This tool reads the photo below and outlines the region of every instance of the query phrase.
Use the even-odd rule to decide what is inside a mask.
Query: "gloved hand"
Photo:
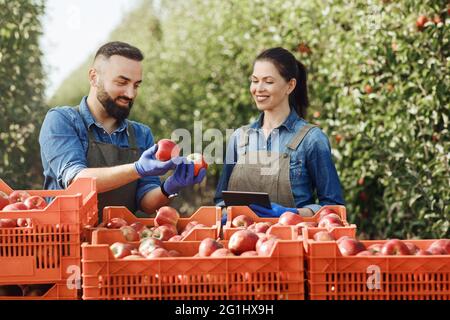
[[[283,213],[287,211],[291,212],[296,213],[298,212],[297,208],[289,208],[285,207],[271,201],[271,205],[272,209],[266,208],[256,204],[252,204],[248,206],[259,216],[262,217],[280,217]]]
[[[155,159],[155,154],[158,148],[157,143],[151,147],[145,151],[144,151],[139,160],[135,162],[135,166],[136,170],[141,177],[150,176],[160,176],[166,174],[168,171],[176,168],[176,164],[178,160],[178,157],[170,159],[170,160],[163,162]]]
[[[187,161],[177,161],[178,164],[174,173],[170,177],[166,179],[162,185],[163,190],[168,194],[173,194],[178,193],[180,189],[184,187],[189,186],[200,183],[206,175],[206,169],[202,168],[199,172],[197,176],[194,176],[194,163],[190,162],[186,160]]]

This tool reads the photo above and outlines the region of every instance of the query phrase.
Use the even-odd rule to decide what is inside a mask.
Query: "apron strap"
[[[96,141],[95,138],[93,131],[89,128],[88,127],[82,115],[81,114],[79,105],[75,107],[76,111],[78,112],[81,117],[82,121],[88,135],[90,141]]]
[[[306,125],[302,127],[302,128],[291,140],[287,146],[288,149],[290,149],[290,151],[296,150],[297,148],[302,142],[309,131],[315,127],[317,127],[317,125],[307,124]]]
[[[137,149],[137,147],[135,131],[134,127],[130,121],[126,120],[127,125],[127,129],[129,136],[129,147],[135,149]]]
[[[239,144],[239,147],[244,147],[248,145],[249,143],[249,137],[248,132],[250,127],[251,126],[247,125],[240,128],[241,132]]]

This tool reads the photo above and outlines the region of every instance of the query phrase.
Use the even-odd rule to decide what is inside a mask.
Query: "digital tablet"
[[[262,192],[255,192],[233,191],[222,191],[222,197],[226,206],[248,206],[251,204],[256,204],[261,206],[267,208],[271,209],[271,204],[270,199],[268,193]]]

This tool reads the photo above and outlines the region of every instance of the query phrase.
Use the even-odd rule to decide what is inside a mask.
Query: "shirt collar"
[[[87,102],[87,96],[86,96],[84,97],[83,97],[80,103],[80,112],[82,117],[85,122],[87,127],[89,128],[93,125],[97,126],[99,128],[103,129],[102,125],[99,123],[95,121],[95,119],[89,109]],[[121,132],[125,130],[126,130],[128,135],[127,125],[126,121],[122,121],[119,126],[114,132]]]
[[[284,127],[289,131],[291,132],[295,130],[295,125],[298,120],[300,120],[300,118],[294,109],[291,108],[291,110],[288,116],[285,120],[278,128],[283,127]],[[261,112],[258,118],[250,127],[250,128],[255,129],[261,129],[262,127],[263,122],[264,114],[265,113]]]

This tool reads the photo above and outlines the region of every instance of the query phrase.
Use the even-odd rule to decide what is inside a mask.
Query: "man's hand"
[[[271,205],[271,209],[263,207],[259,205],[253,204],[249,205],[249,206],[258,216],[263,217],[279,217],[284,213],[287,211],[295,213],[299,213],[298,212],[297,208],[290,208],[282,206],[276,203],[272,202]]]
[[[168,178],[164,182],[162,186],[161,186],[167,194],[173,194],[178,193],[180,189],[184,187],[189,186],[200,183],[206,175],[206,169],[202,168],[199,172],[197,176],[194,176],[194,164],[186,160],[187,161],[177,161],[177,163],[182,162],[177,165],[174,173]]]
[[[140,177],[151,176],[160,176],[166,174],[168,171],[176,168],[176,162],[179,162],[178,158],[173,158],[167,161],[163,162],[155,159],[155,154],[158,148],[157,143],[150,148],[144,151],[139,160],[135,162],[135,167]]]

